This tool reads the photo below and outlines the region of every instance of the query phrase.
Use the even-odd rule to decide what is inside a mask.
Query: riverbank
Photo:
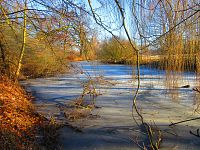
[[[131,64],[136,65],[136,63],[137,57],[136,56],[129,58],[113,59],[104,59],[100,60],[104,63],[111,64]],[[145,55],[141,55],[140,57],[139,55],[139,61],[140,65],[146,65],[160,62],[161,59],[160,58],[158,55],[152,56]]]
[[[197,57],[190,57],[192,58],[182,57],[178,58],[174,56],[172,56],[168,58],[168,55],[167,57],[162,55],[140,55],[139,58],[139,62],[140,66],[145,65],[143,66],[147,66],[150,68],[154,68],[162,70],[172,71],[176,71],[181,72],[179,71],[192,72],[199,72],[199,67],[200,63]],[[130,58],[114,59],[102,59],[101,62],[108,64],[119,64],[132,65],[136,66],[137,62],[137,60],[136,56]]]
[[[55,136],[55,127],[52,122],[48,120],[36,112],[34,107],[32,103],[33,97],[24,90],[19,84],[12,81],[5,76],[1,76],[0,79],[0,149],[6,149],[4,150],[10,149],[14,150],[31,149],[38,149],[52,147],[53,143],[50,139]]]

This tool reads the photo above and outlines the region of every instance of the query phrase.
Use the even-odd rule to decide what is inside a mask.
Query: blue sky
[[[108,29],[113,32],[114,35],[124,37],[122,38],[126,38],[125,34],[122,29],[121,31],[120,28],[120,27],[116,20],[115,16],[114,16],[113,12],[112,12],[107,9],[105,9],[105,7],[109,7],[109,9],[112,9],[113,6],[108,3],[108,1],[105,1],[103,4],[107,6],[101,6],[103,5],[99,3],[98,0],[91,0],[91,3],[93,8],[95,12],[101,19],[101,20]],[[94,19],[91,16],[91,20],[93,20],[93,22],[91,23],[94,28],[98,30],[99,36],[99,37],[102,41],[103,39],[112,37],[112,35],[106,31],[101,27],[95,23]],[[90,8],[87,0],[83,0],[85,1],[80,1],[85,3],[86,9],[90,10]]]

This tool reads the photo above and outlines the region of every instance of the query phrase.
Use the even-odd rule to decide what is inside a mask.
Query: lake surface
[[[91,119],[85,118],[70,122],[74,125],[82,129],[84,133],[77,133],[68,128],[61,129],[60,142],[62,143],[63,149],[82,150],[86,149],[93,150],[95,149],[100,150],[139,149],[134,143],[135,138],[140,136],[138,128],[132,118],[131,111],[132,99],[137,86],[137,74],[130,65],[103,64],[98,62],[77,62],[71,64],[72,68],[71,73],[61,75],[56,77],[32,79],[26,81],[22,81],[21,84],[25,86],[27,90],[32,92],[35,97],[34,103],[38,112],[39,112],[48,118],[54,117],[59,122],[65,122],[66,118],[63,116],[63,112],[59,108],[59,106],[64,106],[70,102],[80,97],[83,91],[83,87],[91,80],[92,80],[97,92],[101,94],[96,99],[96,105],[100,107],[91,113],[100,117]],[[164,139],[162,144],[163,149],[173,148],[180,149],[188,149],[188,147],[192,147],[192,149],[197,149],[200,144],[200,139],[194,136],[189,133],[190,130],[195,131],[200,125],[200,121],[198,120],[181,124],[174,127],[173,128],[168,126],[170,123],[187,119],[198,117],[200,113],[198,108],[200,101],[200,96],[191,89],[197,87],[197,80],[194,73],[184,73],[183,75],[175,76],[170,76],[164,71],[141,66],[141,88],[137,100],[139,108],[147,122],[155,123],[163,132]],[[190,85],[190,88],[180,88],[185,85]],[[84,100],[89,100],[90,96],[86,95]],[[137,142],[142,142],[142,140],[138,140]]]

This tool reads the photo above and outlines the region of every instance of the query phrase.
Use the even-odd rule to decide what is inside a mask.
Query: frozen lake
[[[77,120],[70,123],[82,129],[84,133],[77,133],[70,129],[66,128],[61,129],[60,142],[62,143],[63,149],[82,150],[112,150],[139,149],[134,142],[136,138],[138,143],[142,142],[138,128],[132,118],[131,113],[132,99],[137,86],[137,75],[129,65],[123,65],[103,64],[96,62],[77,62],[72,64],[73,69],[72,69],[71,73],[49,78],[38,78],[20,82],[36,97],[34,103],[38,112],[39,112],[48,118],[53,117],[59,122],[65,122],[66,120],[58,106],[63,106],[74,100],[80,96],[83,90],[83,86],[87,83],[88,80],[92,80],[97,92],[101,94],[96,99],[96,105],[101,107],[91,112],[94,114],[101,117],[91,119],[87,118]],[[154,123],[162,130],[163,138],[161,149],[199,149],[200,139],[190,134],[189,131],[194,131],[198,128],[200,128],[200,120],[183,123],[172,127],[167,126],[171,123],[200,116],[200,111],[198,107],[200,103],[200,95],[191,89],[197,87],[197,80],[194,73],[185,73],[182,75],[174,76],[166,75],[167,72],[155,69],[151,69],[141,65],[141,86],[137,100],[140,109],[144,117],[144,120],[150,123]],[[180,88],[186,85],[190,85],[190,88]],[[85,96],[86,100],[90,98],[89,96]]]

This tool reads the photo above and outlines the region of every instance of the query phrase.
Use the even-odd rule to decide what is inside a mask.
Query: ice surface
[[[65,119],[58,108],[59,105],[64,105],[77,98],[81,95],[84,83],[89,79],[93,79],[97,90],[102,94],[96,98],[96,105],[101,107],[93,111],[93,114],[101,116],[100,117],[91,119],[85,118],[71,123],[83,129],[83,133],[78,133],[66,127],[60,130],[60,141],[63,145],[63,149],[82,150],[86,149],[89,150],[121,150],[138,149],[132,139],[136,140],[136,136],[140,137],[140,133],[131,115],[131,109],[133,96],[137,87],[136,73],[132,71],[133,67],[126,65],[118,65],[104,64],[96,62],[76,62],[71,65],[75,66],[74,73],[62,75],[56,77],[32,79],[20,82],[27,88],[27,90],[32,92],[36,99],[33,103],[36,105],[37,111],[43,114],[47,117],[55,117],[57,121],[65,121]],[[141,68],[141,86],[137,101],[139,107],[146,121],[150,123],[155,123],[163,132],[163,136],[164,136],[162,145],[163,149],[178,149],[182,150],[190,148],[193,149],[199,149],[200,139],[194,136],[189,133],[190,130],[195,131],[200,125],[200,120],[193,121],[177,125],[172,128],[168,126],[170,123],[200,116],[195,110],[198,106],[200,102],[199,98],[200,96],[191,89],[196,86],[196,79],[193,73],[184,73],[180,80],[177,79],[177,87],[170,89],[167,85],[166,79],[167,80],[165,71],[147,68],[143,65]],[[187,85],[188,83],[190,88],[181,88],[181,86]],[[141,142],[139,137],[137,142]],[[76,69],[78,65],[80,69]]]

